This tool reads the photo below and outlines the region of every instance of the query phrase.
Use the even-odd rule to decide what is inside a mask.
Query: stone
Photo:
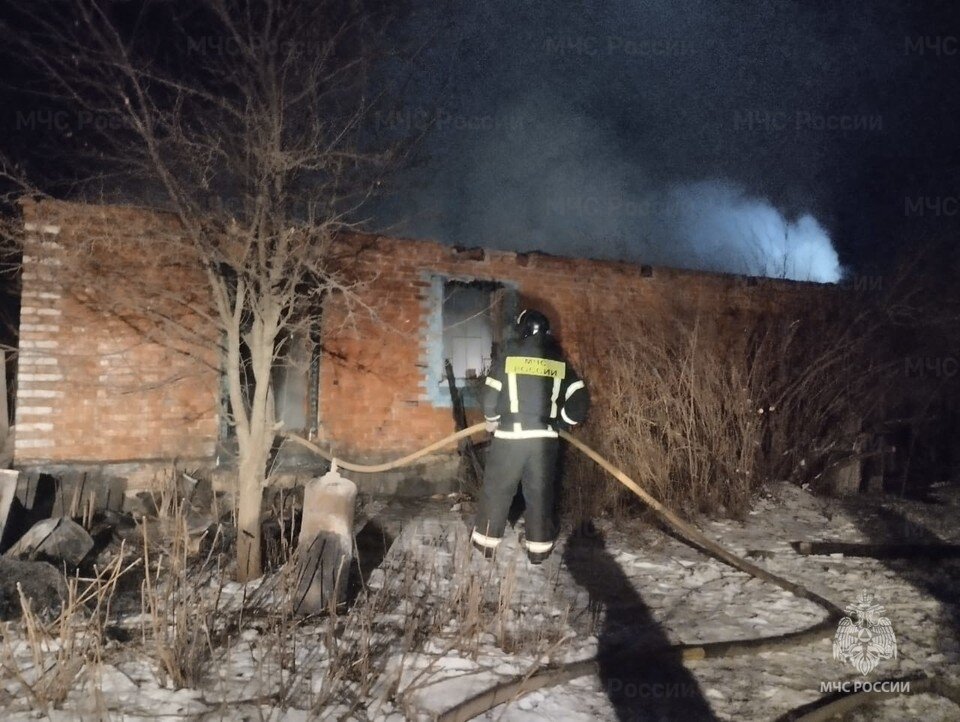
[[[143,516],[137,519],[136,526],[132,529],[118,529],[117,533],[120,538],[128,543],[137,543],[151,545],[161,544],[166,538],[172,538],[173,530],[169,520]]]
[[[73,566],[78,566],[94,546],[94,541],[84,528],[67,517],[44,519],[36,524],[7,551],[5,557],[32,560],[41,556],[64,562]]]
[[[349,573],[353,555],[353,530],[357,487],[353,482],[339,475],[334,464],[333,468],[319,479],[314,479],[305,486],[303,514],[297,552],[297,582],[294,610],[300,614],[318,614],[327,611],[332,603],[338,604],[346,600]]]
[[[136,521],[129,515],[107,509],[95,515],[88,530],[94,541],[97,551],[96,564],[101,565],[108,560],[112,555],[119,550],[120,543],[137,530]]]
[[[158,514],[155,498],[151,493],[145,491],[141,491],[132,495],[128,494],[124,498],[121,511],[132,514],[135,518],[148,517],[156,517]]]
[[[203,540],[212,536],[211,528],[216,524],[211,517],[188,508],[182,517],[141,517],[132,528],[116,528],[117,537],[129,543],[156,545],[163,545],[172,542],[177,534],[186,531],[186,551],[190,556],[199,553]],[[177,528],[182,521],[184,528]]]
[[[6,620],[20,618],[22,610],[20,596],[17,586],[19,584],[24,596],[31,601],[32,610],[43,615],[56,613],[67,596],[66,581],[62,573],[49,563],[42,561],[24,561],[0,557],[0,619]]]

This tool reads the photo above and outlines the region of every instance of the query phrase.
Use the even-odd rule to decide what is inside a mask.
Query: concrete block
[[[94,541],[83,527],[67,517],[44,519],[36,524],[5,553],[8,558],[33,560],[40,556],[65,562],[76,567],[94,546]]]

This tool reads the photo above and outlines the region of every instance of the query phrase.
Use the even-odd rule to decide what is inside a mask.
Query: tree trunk
[[[260,577],[262,570],[261,547],[261,515],[262,485],[266,460],[262,453],[245,456],[242,452],[238,473],[237,550],[237,580],[243,582]]]
[[[238,424],[237,574],[238,581],[246,581],[259,577],[262,571],[261,548],[261,505],[267,462],[274,438],[274,402],[270,376],[279,321],[277,311],[254,318],[252,329],[245,336],[255,383],[245,424]]]

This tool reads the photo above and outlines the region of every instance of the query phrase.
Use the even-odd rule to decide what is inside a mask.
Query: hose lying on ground
[[[770,582],[798,597],[810,600],[825,610],[828,617],[806,629],[768,637],[697,644],[678,644],[658,650],[644,649],[644,658],[677,659],[681,661],[734,656],[795,646],[831,637],[844,613],[837,605],[803,586],[779,576],[728,551],[671,511],[650,495],[628,476],[584,443],[565,431],[560,431],[560,437],[592,460],[647,504],[657,516],[682,536],[685,541],[702,552],[754,577]],[[599,662],[596,657],[546,669],[498,684],[457,704],[440,715],[439,722],[464,722],[502,704],[535,690],[560,684],[577,677],[599,673]],[[433,452],[484,430],[485,424],[481,422],[458,432],[393,462],[371,465],[354,464],[340,460],[318,446],[292,433],[285,433],[286,437],[345,469],[359,473],[373,473],[386,471],[407,465]],[[824,702],[829,706],[837,705],[839,700],[819,700],[805,708],[801,716],[788,719],[803,720],[822,719],[817,712]],[[858,696],[856,705],[877,699],[873,692],[866,696]],[[945,688],[938,686],[929,691],[944,694]]]
[[[789,544],[800,556],[841,554],[852,557],[867,557],[877,559],[904,559],[917,558],[933,560],[960,558],[960,545],[943,543],[901,544],[870,544],[835,541],[794,541]]]

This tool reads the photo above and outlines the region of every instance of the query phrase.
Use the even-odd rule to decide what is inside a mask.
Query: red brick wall
[[[817,284],[804,284],[657,268],[647,277],[638,265],[506,252],[462,253],[439,243],[380,238],[359,256],[360,276],[372,279],[362,297],[378,311],[378,321],[359,323],[356,330],[333,331],[339,324],[337,313],[328,311],[320,393],[320,411],[323,437],[344,453],[373,458],[387,458],[413,450],[454,431],[451,408],[435,407],[428,399],[424,383],[425,324],[430,313],[429,283],[423,280],[431,274],[461,279],[507,282],[518,286],[522,305],[532,305],[546,311],[571,360],[576,364],[583,339],[612,332],[618,315],[633,312],[651,315],[673,313],[680,309],[712,318],[725,315],[724,325],[733,335],[739,332],[737,319],[761,310],[801,306],[823,291]]]
[[[436,243],[365,236],[345,241],[360,279],[373,279],[358,290],[360,299],[377,313],[374,321],[361,312],[347,319],[341,306],[331,301],[323,319],[324,338],[319,395],[322,440],[346,458],[383,459],[414,450],[454,430],[450,407],[434,407],[426,388],[426,324],[432,310],[430,277],[436,275],[464,280],[487,280],[516,285],[522,302],[545,310],[575,364],[583,341],[612,332],[620,313],[666,314],[682,309],[714,318],[724,316],[729,334],[736,337],[738,314],[773,308],[798,307],[824,291],[819,286],[654,268],[647,276],[635,265],[493,251],[464,253]],[[128,327],[92,311],[63,288],[58,252],[83,236],[121,228],[130,233],[153,233],[172,226],[171,219],[130,208],[47,202],[23,206],[27,231],[16,419],[16,463],[21,466],[49,462],[92,462],[209,457],[214,453],[219,419],[219,380],[215,369],[145,339]]]
[[[68,268],[69,254],[64,252],[80,233],[117,232],[150,232],[167,221],[135,209],[45,202],[24,204],[25,239],[16,408],[15,464],[23,467],[46,462],[98,462],[207,457],[214,453],[218,419],[218,381],[216,371],[159,343],[151,343],[127,324],[104,316],[78,300]]]

